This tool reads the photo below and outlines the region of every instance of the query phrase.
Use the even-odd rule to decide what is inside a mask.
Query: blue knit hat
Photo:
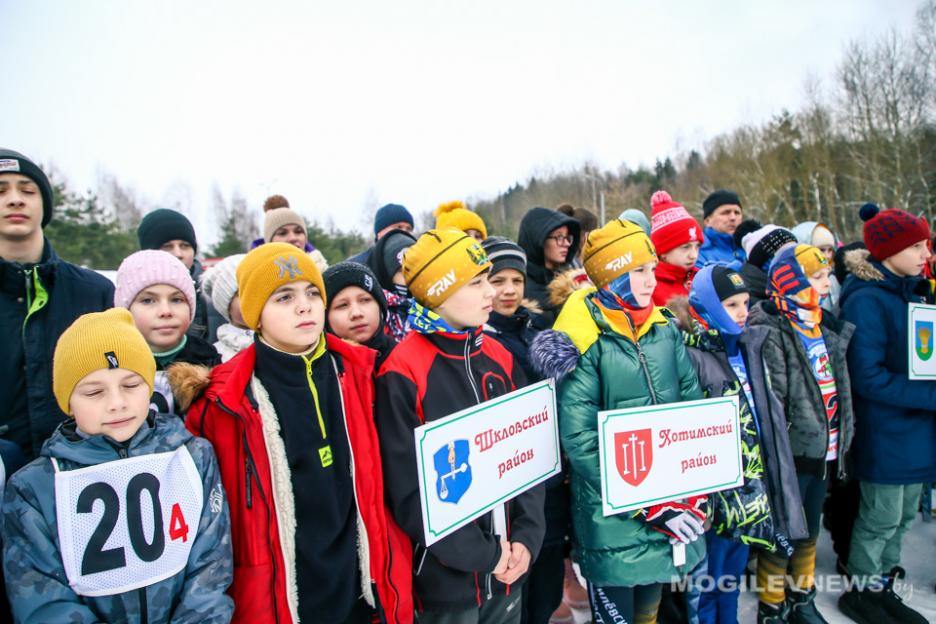
[[[414,227],[414,221],[412,216],[408,210],[402,205],[390,203],[383,206],[376,212],[374,224],[374,232],[375,236],[383,229],[391,225],[398,223],[405,222]]]

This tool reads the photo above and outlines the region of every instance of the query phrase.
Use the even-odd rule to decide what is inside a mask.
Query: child
[[[652,215],[651,240],[661,260],[656,268],[657,285],[653,294],[653,304],[659,306],[665,306],[673,296],[687,296],[691,282],[698,269],[695,267],[700,247],[704,239],[701,226],[689,214],[682,205],[674,201],[666,191],[657,191],[651,198]]]
[[[825,255],[810,245],[797,245],[778,252],[769,268],[768,299],[753,309],[749,321],[752,326],[764,326],[768,331],[763,352],[772,387],[784,407],[809,537],[795,542],[792,556],[788,559],[781,553],[762,552],[758,558],[759,622],[782,622],[786,597],[790,622],[823,622],[815,604],[816,588],[814,582],[815,558],[822,506],[827,492],[830,472],[844,479],[846,466],[845,458],[855,432],[846,351],[855,326],[843,323],[822,312],[819,301],[829,292],[831,268]],[[793,585],[784,596],[783,580],[789,565]]]
[[[204,295],[212,302],[214,308],[227,322],[217,328],[217,342],[214,343],[214,347],[221,357],[221,361],[225,362],[253,343],[254,332],[246,326],[241,315],[235,270],[246,254],[236,254],[226,258],[206,271],[202,278],[202,287]]]
[[[263,242],[285,242],[307,253],[321,272],[329,266],[323,254],[309,241],[307,227],[304,218],[291,208],[287,199],[281,195],[273,195],[264,202]]]
[[[487,238],[487,229],[481,217],[476,213],[468,209],[462,201],[457,200],[440,204],[433,213],[436,218],[435,229],[456,229],[466,233],[480,243]]]
[[[257,332],[254,344],[210,372],[189,366],[185,387],[202,394],[188,411],[187,428],[211,441],[216,447],[224,486],[231,495],[235,574],[231,592],[235,604],[234,621],[254,623],[299,621],[369,623],[379,604],[388,623],[412,623],[410,595],[411,551],[407,539],[388,518],[383,501],[383,482],[372,414],[374,352],[325,334],[325,291],[319,270],[308,255],[286,243],[267,243],[249,252],[237,269],[241,312],[246,325]]]
[[[765,327],[747,327],[749,293],[739,273],[721,265],[708,265],[695,275],[688,302],[690,317],[684,320],[686,343],[706,398],[730,395],[739,396],[744,486],[710,495],[712,526],[706,535],[707,563],[702,566],[718,585],[702,593],[699,605],[699,621],[705,624],[737,623],[739,587],[748,558],[749,547],[772,551],[778,548],[787,549],[790,538],[805,538],[808,532],[800,510],[801,505],[782,405],[772,391],[764,368],[762,349],[767,333]],[[721,591],[720,586],[727,581],[735,585],[733,590]]]
[[[129,312],[119,308],[82,316],[59,338],[54,355],[52,392],[61,409],[70,416],[43,446],[41,456],[14,475],[8,484],[3,507],[4,568],[13,614],[17,622],[228,622],[234,605],[225,593],[232,580],[230,521],[215,457],[210,444],[189,434],[178,418],[154,414],[149,407],[156,365]]]
[[[423,525],[418,488],[414,427],[436,420],[468,407],[508,393],[526,383],[518,362],[495,340],[483,336],[482,327],[490,315],[494,291],[487,279],[491,264],[483,250],[472,237],[458,230],[430,230],[405,252],[403,266],[406,283],[415,300],[409,321],[413,331],[399,343],[382,367],[377,380],[377,422],[386,478],[387,495],[394,516],[416,545],[414,590],[420,607],[419,622],[520,622],[521,579],[539,552],[544,533],[543,486],[537,486],[506,503],[507,535],[495,536],[492,511],[428,547],[424,547]]]
[[[790,230],[773,224],[756,227],[740,237],[740,244],[747,257],[739,272],[746,285],[750,298],[750,309],[767,298],[768,275],[767,271],[776,254],[786,248],[796,246],[797,240]],[[734,235],[739,240],[739,234],[743,232],[742,228],[753,221],[744,221]]]
[[[847,568],[854,579],[867,580],[881,574],[884,578],[883,588],[871,582],[869,587],[856,587],[842,596],[838,607],[856,622],[923,622],[927,619],[904,604],[894,590],[895,579],[901,575],[900,560],[902,538],[915,518],[922,489],[936,480],[936,382],[908,379],[908,303],[932,303],[932,286],[921,274],[931,254],[927,246],[931,231],[925,219],[894,209],[880,211],[871,203],[861,209],[866,250],[855,249],[844,256],[851,274],[845,281],[840,300],[842,317],[857,326],[847,358],[855,383],[857,428],[853,461],[855,476],[860,483],[860,508],[852,536]]]
[[[595,287],[575,291],[564,305],[553,330],[540,333],[530,350],[534,365],[546,376],[558,378],[559,433],[572,470],[572,512],[577,558],[588,584],[594,621],[653,621],[657,614],[663,584],[697,566],[704,553],[703,529],[705,497],[657,505],[640,512],[603,517],[599,478],[597,411],[700,399],[703,395],[680,333],[668,312],[652,304],[657,256],[648,236],[633,222],[615,220],[590,233],[583,256],[585,269]],[[671,544],[677,541],[686,543],[686,566],[674,566]]]
[[[138,251],[124,259],[117,271],[114,306],[130,309],[137,329],[142,333],[156,360],[157,370],[152,400],[154,409],[159,413],[184,415],[185,405],[177,404],[175,393],[169,378],[168,369],[173,363],[180,362],[211,367],[221,362],[213,346],[200,337],[186,334],[189,325],[195,317],[196,305],[196,292],[190,276],[181,261],[166,252],[157,250]]]
[[[387,331],[385,321],[387,306],[383,291],[372,272],[366,266],[353,262],[342,262],[328,268],[323,275],[328,303],[325,326],[327,331],[347,341],[374,349],[378,353],[375,368],[376,372],[396,345],[396,340]]]
[[[409,331],[407,320],[412,300],[402,273],[403,255],[416,241],[415,237],[407,231],[395,229],[388,232],[378,240],[368,262],[369,267],[377,278],[387,301],[386,323],[395,340],[401,341]]]
[[[507,349],[520,364],[529,384],[543,379],[530,365],[529,350],[536,335],[547,327],[533,308],[536,304],[524,299],[526,255],[520,246],[505,237],[494,236],[484,240],[482,246],[492,264],[488,279],[495,292],[492,302],[493,307],[484,331]],[[531,624],[547,624],[562,600],[564,571],[563,563],[570,520],[570,503],[566,473],[559,473],[545,483],[545,516],[546,530],[540,554],[533,564],[524,588],[524,622]]]

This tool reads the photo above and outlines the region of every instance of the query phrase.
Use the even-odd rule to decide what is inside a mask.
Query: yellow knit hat
[[[589,278],[596,287],[600,289],[630,270],[657,259],[655,249],[645,231],[639,226],[629,221],[615,219],[602,227],[590,232],[583,251],[584,268]]]
[[[135,372],[142,377],[152,393],[156,368],[155,360],[149,346],[135,325],[131,313],[125,308],[113,308],[103,312],[91,313],[80,316],[61,334],[56,345],[53,358],[53,392],[58,405],[64,413],[69,414],[69,401],[75,386],[88,374],[101,369],[123,369]]]
[[[482,236],[482,240],[488,238],[486,227],[482,219],[478,214],[467,209],[464,203],[458,200],[440,204],[433,213],[436,218],[435,229],[455,229],[465,232],[471,229],[479,231]]]
[[[434,229],[425,233],[404,253],[402,269],[404,278],[411,294],[422,305],[431,309],[441,304],[462,285],[492,266],[485,252],[475,239],[461,231],[453,229]]]
[[[794,252],[796,260],[801,266],[806,277],[810,277],[819,271],[830,266],[828,259],[816,246],[801,244],[796,246]]]
[[[257,330],[262,310],[272,293],[282,286],[293,282],[306,281],[316,286],[320,291],[323,301],[326,302],[326,293],[321,273],[309,255],[287,243],[278,242],[263,244],[248,253],[239,264],[236,272],[241,311],[245,323],[250,329]]]

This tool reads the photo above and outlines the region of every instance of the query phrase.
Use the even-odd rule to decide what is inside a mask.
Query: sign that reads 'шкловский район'
[[[512,499],[561,471],[561,461],[556,414],[555,386],[552,380],[546,380],[425,424],[414,430],[425,541],[429,546],[483,514]]]

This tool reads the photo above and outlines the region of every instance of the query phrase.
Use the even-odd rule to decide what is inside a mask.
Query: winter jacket
[[[665,307],[671,298],[680,296],[687,297],[692,280],[698,269],[694,267],[687,269],[661,261],[657,266],[655,273],[657,284],[652,296],[654,305]]]
[[[206,299],[202,292],[201,277],[203,273],[203,269],[199,260],[195,259],[190,271],[196,293],[196,308],[194,317],[186,333],[190,336],[199,338],[213,343],[213,339],[210,330],[210,314],[209,309],[213,309],[211,302]]]
[[[560,438],[571,467],[572,510],[576,557],[584,576],[596,586],[630,586],[669,581],[695,567],[705,553],[703,539],[686,546],[686,565],[678,568],[673,565],[672,550],[666,535],[651,528],[643,518],[627,513],[604,517],[602,510],[598,448],[597,411],[701,399],[702,394],[697,377],[679,331],[665,310],[656,307],[642,328],[637,343],[612,330],[593,300],[595,291],[593,287],[575,291],[564,306],[553,331],[542,332],[534,342],[531,355],[534,364],[545,376],[557,378]]]
[[[486,514],[426,548],[418,483],[416,451],[412,429],[423,424],[508,393],[525,384],[522,369],[507,350],[495,340],[477,330],[467,334],[424,334],[413,332],[397,345],[382,367],[377,380],[377,421],[388,498],[394,517],[416,545],[414,557],[414,587],[418,604],[422,607],[462,610],[480,606],[482,597],[510,591],[490,574],[501,556],[501,548],[493,527],[492,514]],[[508,541],[523,543],[536,560],[544,536],[544,487],[540,484],[506,503]]]
[[[356,262],[362,264],[366,266],[370,266],[369,260],[374,251],[374,245],[372,245],[360,253],[355,255],[348,258],[347,261],[352,262]]]
[[[286,624],[297,621],[297,581],[295,577],[295,532],[304,529],[296,526],[290,473],[277,415],[260,380],[255,377],[256,349],[253,345],[207,374],[205,368],[187,367],[191,378],[185,386],[192,393],[201,393],[187,413],[186,424],[190,431],[211,441],[218,450],[218,459],[223,483],[230,496],[234,566],[234,578],[230,592],[235,605],[233,622]],[[326,335],[328,355],[337,371],[348,439],[352,450],[351,473],[354,481],[358,518],[362,592],[369,603],[375,605],[375,592],[390,624],[412,623],[413,611],[411,592],[411,547],[408,540],[391,519],[383,501],[384,482],[379,461],[380,454],[372,418],[374,352]]]
[[[739,272],[744,282],[746,289],[750,296],[749,304],[749,308],[753,308],[758,303],[767,299],[768,274],[762,268],[748,262],[744,262]]]
[[[60,259],[46,239],[39,264],[29,267],[0,259],[0,339],[4,352],[0,362],[0,436],[17,443],[29,460],[37,457],[44,442],[66,416],[59,408],[52,392],[52,357],[58,337],[80,316],[86,313],[103,311],[113,306],[114,286],[110,281],[95,272],[80,268]]]
[[[751,327],[762,326],[768,330],[763,352],[772,388],[782,403],[789,428],[789,439],[798,473],[809,474],[822,478],[826,476],[826,460],[829,438],[829,423],[825,403],[822,397],[803,343],[787,318],[782,315],[772,301],[766,300],[752,308],[748,323]],[[846,353],[854,331],[854,324],[837,320],[831,314],[823,314],[821,328],[835,379],[840,424],[839,433],[837,472],[839,478],[844,478],[848,470],[847,457],[855,432],[852,392]]]
[[[244,349],[252,345],[254,340],[254,330],[239,328],[230,323],[225,323],[217,328],[217,341],[213,345],[220,357],[222,362],[226,362],[231,359],[238,353]]]
[[[904,484],[927,483],[936,480],[936,382],[924,380],[912,381],[908,379],[908,304],[914,302],[930,302],[930,283],[921,277],[900,278],[869,257],[867,251],[859,249],[846,253],[846,262],[851,273],[844,284],[840,301],[842,317],[857,326],[848,353],[848,364],[854,381],[856,428],[853,468],[855,476],[860,480],[884,484]]]
[[[525,297],[538,302],[543,311],[544,322],[551,324],[558,315],[558,310],[549,299],[548,286],[557,273],[570,267],[562,267],[554,270],[546,268],[544,254],[546,239],[554,230],[566,225],[574,239],[568,253],[567,262],[570,266],[580,247],[580,226],[578,221],[560,212],[540,207],[531,208],[524,216],[519,227],[518,243],[525,251],[527,258],[527,279],[525,287]]]
[[[3,504],[4,572],[9,581],[7,589],[17,622],[155,622],[227,623],[230,619],[234,604],[225,593],[233,577],[229,512],[211,444],[190,434],[178,418],[152,414],[128,443],[117,443],[102,435],[87,436],[77,433],[74,419],[63,422],[43,447],[40,456],[10,479]],[[193,540],[185,568],[163,580],[119,593],[98,596],[78,595],[71,585],[63,562],[61,531],[57,520],[56,475],[131,458],[174,452],[184,447],[193,462],[202,484],[202,506],[199,518],[176,516],[177,502],[171,511],[163,507],[163,534],[160,544],[180,539]],[[102,482],[86,486],[78,498],[79,507],[84,499],[103,515],[81,559],[81,571],[96,562],[102,573],[129,565],[148,566],[140,560],[141,549],[158,558],[162,552],[152,550],[157,538],[143,545],[133,544],[133,509],[141,510],[133,504],[132,479],[125,492],[106,497],[107,491],[87,495]],[[108,549],[99,551],[96,560],[89,557],[95,537],[106,529]],[[126,500],[126,515],[118,516],[118,505]],[[156,575],[162,570],[153,562],[150,574]],[[152,526],[153,520],[142,520],[144,526]],[[160,496],[162,506],[172,501]],[[120,542],[128,531],[130,540]],[[174,533],[184,527],[184,536]],[[99,576],[87,572],[83,578]],[[127,583],[123,577],[114,581]],[[148,535],[144,527],[144,543]]]
[[[746,259],[743,249],[736,245],[732,234],[719,232],[707,226],[704,230],[704,242],[700,248],[696,267],[701,268],[709,264],[722,264],[739,272]]]
[[[771,550],[775,545],[785,552],[791,540],[802,539],[808,536],[783,407],[771,388],[767,377],[762,350],[767,336],[767,328],[749,326],[741,336],[738,344],[744,358],[756,414],[752,412],[741,383],[732,368],[723,342],[717,331],[697,334],[684,334],[689,354],[699,377],[705,398],[738,395],[741,405],[742,458],[745,472],[745,485],[711,495],[714,527],[720,536]],[[752,476],[752,467],[759,470],[759,476]]]

